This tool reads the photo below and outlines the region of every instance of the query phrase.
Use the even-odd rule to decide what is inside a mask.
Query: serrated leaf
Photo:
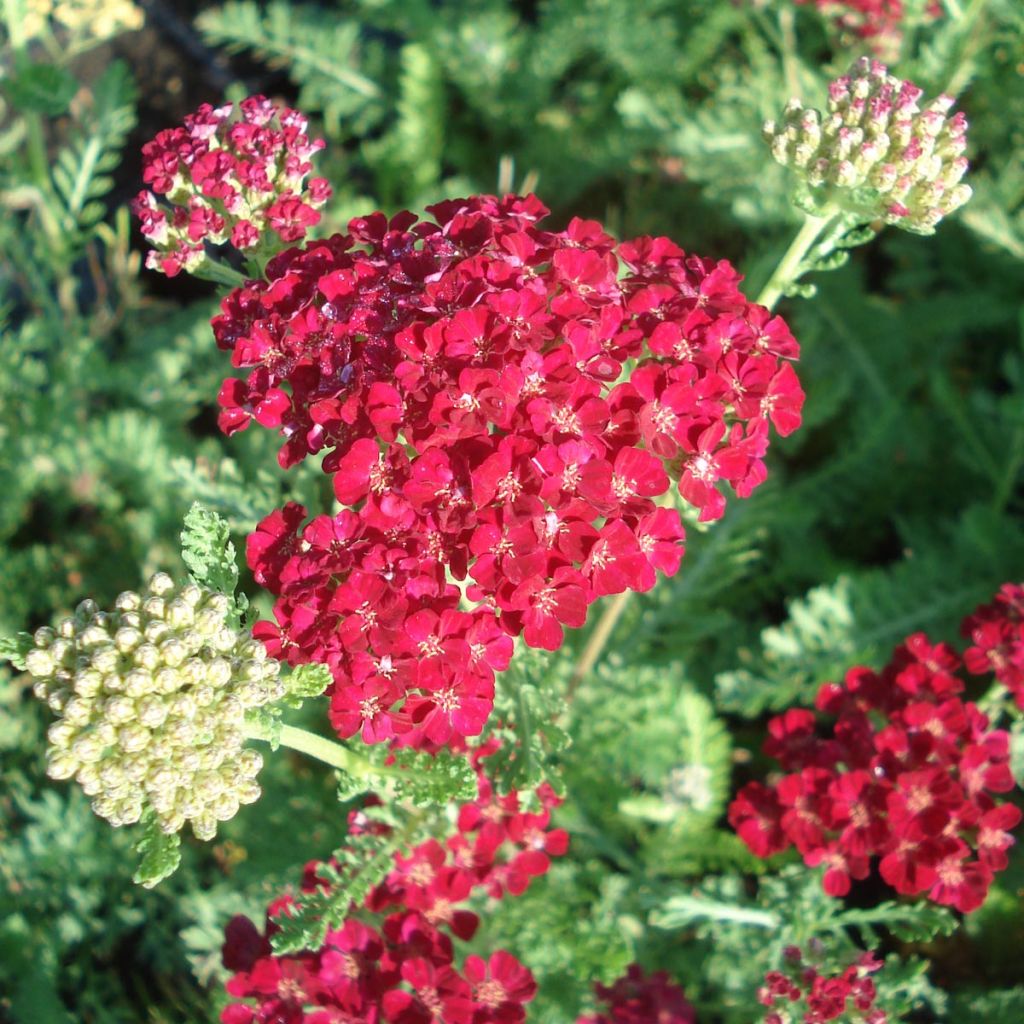
[[[320,696],[332,681],[332,675],[327,665],[316,663],[297,665],[285,678],[284,682],[288,695],[300,700],[313,697]]]
[[[235,599],[235,611],[232,617],[233,625],[237,626],[249,603],[244,596],[235,594],[239,576],[234,545],[230,540],[230,530],[226,521],[216,513],[197,502],[192,505],[184,520],[184,527],[181,534],[182,558],[196,583]]]
[[[33,648],[33,640],[30,634],[23,632],[19,632],[15,636],[0,638],[0,660],[9,660],[18,671],[25,671],[25,655]]]
[[[90,89],[84,91],[82,113],[52,163],[51,174],[56,193],[63,205],[62,223],[69,239],[80,244],[99,223],[105,212],[104,198],[113,186],[111,174],[121,162],[124,144],[135,123],[136,86],[125,61],[117,60],[110,63]]]
[[[923,942],[932,940],[938,935],[951,935],[959,925],[956,917],[949,909],[927,901],[920,901],[916,903],[901,903],[894,901],[886,901],[871,908],[864,909],[852,908],[836,915],[835,922],[844,927],[864,928],[873,940],[876,928],[883,927],[904,942]]]
[[[133,876],[133,882],[147,888],[152,888],[175,871],[180,864],[181,856],[180,848],[181,842],[179,833],[166,834],[160,828],[155,817],[151,816],[140,824],[140,833],[134,844],[134,850],[141,858],[138,868]]]
[[[429,821],[419,816],[410,817],[398,828],[398,816],[387,807],[364,807],[362,813],[376,822],[390,826],[390,830],[383,833],[370,829],[348,837],[346,845],[334,851],[331,860],[320,865],[317,873],[327,885],[312,892],[298,894],[286,914],[276,919],[280,929],[272,938],[273,947],[278,954],[320,948],[327,930],[342,926],[353,904],[360,905],[371,889],[382,881],[393,865],[394,854],[411,846],[429,829]]]
[[[476,774],[466,756],[442,751],[434,755],[411,751],[395,751],[395,766],[404,770],[408,774],[395,780],[396,795],[419,807],[440,806],[453,802],[467,802],[476,798],[478,791]]]

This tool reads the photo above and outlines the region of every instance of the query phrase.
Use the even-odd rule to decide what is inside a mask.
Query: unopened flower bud
[[[152,645],[156,645],[168,635],[170,631],[169,626],[160,619],[151,619],[146,624],[144,628],[144,637],[148,644]]]
[[[26,670],[34,676],[51,676],[55,671],[57,667],[51,651],[36,648],[28,652],[25,658]]]
[[[148,807],[164,831],[174,832],[190,821],[197,836],[212,838],[219,821],[228,819],[241,803],[252,802],[260,793],[255,777],[262,762],[258,754],[243,748],[242,726],[247,711],[279,699],[284,694],[277,661],[267,658],[263,644],[229,626],[232,603],[191,583],[179,590],[164,573],[151,579],[146,596],[127,592],[119,595],[114,613],[105,613],[86,601],[55,630],[37,630],[35,646],[26,654],[26,666],[33,679],[33,692],[60,716],[48,731],[48,770],[53,778],[75,778],[93,802],[94,810],[116,825],[136,822]]]
[[[78,767],[78,761],[70,752],[59,750],[47,752],[47,775],[56,780],[65,780],[73,777]]]
[[[48,627],[40,627],[33,635],[33,641],[36,648],[41,649],[49,648],[53,643],[56,637],[54,630]]]
[[[941,218],[957,209],[971,195],[967,186],[951,195],[946,183],[954,174],[958,183],[966,168],[958,163],[965,148],[966,120],[961,112],[947,118],[953,99],[942,95],[921,108],[922,90],[889,74],[884,65],[864,57],[830,87],[827,115],[804,109],[796,100],[786,106],[782,123],[765,122],[764,131],[774,159],[794,169],[816,193],[817,205],[860,215],[866,221],[881,219],[917,233],[930,233]]]
[[[165,620],[172,629],[179,630],[192,625],[194,618],[193,606],[180,597],[167,604],[165,612]]]

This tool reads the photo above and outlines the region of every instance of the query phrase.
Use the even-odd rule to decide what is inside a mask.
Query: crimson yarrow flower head
[[[313,155],[325,145],[322,139],[309,140],[305,116],[255,95],[238,103],[215,108],[206,103],[185,119],[184,126],[164,130],[143,147],[143,178],[149,188],[139,193],[133,208],[142,223],[142,233],[154,248],[147,254],[147,266],[173,276],[182,271],[197,271],[207,258],[207,246],[229,243],[243,252],[272,251],[282,243],[298,242],[320,218],[319,211],[332,192],[324,178],[309,178]]]
[[[218,343],[248,375],[224,382],[220,426],[230,434],[255,421],[284,435],[279,461],[286,467],[319,453],[343,511],[311,519],[295,504],[269,516],[249,539],[248,559],[258,582],[278,596],[274,622],[259,625],[257,634],[291,662],[315,659],[332,667],[332,721],[341,735],[431,747],[481,732],[493,700],[494,673],[507,666],[513,637],[552,651],[599,596],[653,587],[657,573],[678,570],[685,530],[677,507],[659,507],[673,483],[703,522],[723,515],[726,486],[745,497],[763,480],[770,425],[784,435],[798,427],[803,394],[790,363],[799,350],[784,321],[744,298],[731,265],[688,254],[664,237],[617,243],[595,222],[575,219],[561,232],[541,228],[547,211],[535,197],[478,196],[431,206],[432,221],[377,213],[351,221],[348,234],[280,254],[268,266],[266,280],[252,281],[228,295],[213,326]]]
[[[795,707],[770,722],[764,753],[778,759],[785,774],[770,787],[754,781],[745,786],[729,808],[729,821],[754,854],[764,858],[794,845],[809,866],[824,866],[823,885],[827,893],[839,897],[849,893],[852,881],[866,878],[876,857],[880,877],[902,895],[926,894],[931,900],[968,913],[983,904],[995,872],[1006,869],[1012,831],[1022,819],[1018,808],[995,797],[1013,790],[1008,732],[990,728],[986,714],[959,696],[966,684],[955,674],[961,661],[947,644],[931,644],[922,633],[906,639],[880,674],[863,667],[850,669],[843,682],[823,685],[816,700],[818,713]],[[968,669],[988,670],[988,660],[968,652]],[[1003,595],[1016,596],[1011,587]]]
[[[825,16],[831,19],[838,28],[868,41],[873,51],[879,56],[898,55],[907,12],[903,0],[795,0],[800,5],[811,3]],[[926,21],[933,21],[943,16],[942,0],[928,0],[921,15]]]
[[[998,681],[1007,687],[1018,707],[1024,709],[1024,584],[1005,584],[991,603],[981,606],[963,622],[961,629],[963,635],[969,638],[971,645],[964,653],[965,663],[969,671],[976,674],[993,673]]]
[[[225,985],[233,1001],[222,1013],[221,1024],[268,1024],[279,1021],[297,1024],[326,1024],[339,1021],[386,1021],[392,1024],[430,1024],[439,1020],[463,1024],[520,1024],[538,988],[531,972],[508,951],[498,950],[486,957],[470,954],[459,967],[454,940],[468,941],[475,935],[480,918],[465,905],[475,892],[495,898],[522,893],[550,864],[536,861],[536,846],[566,850],[566,833],[548,826],[548,814],[559,801],[547,786],[537,791],[542,813],[524,813],[516,790],[497,798],[481,763],[497,749],[493,741],[472,753],[478,776],[478,799],[457,808],[457,831],[443,842],[434,838],[394,854],[393,869],[339,927],[328,930],[321,948],[294,954],[273,954],[270,940],[295,907],[293,897],[280,897],[269,906],[264,931],[244,916],[235,917],[226,928],[223,963],[234,975]],[[330,887],[322,863],[308,864],[301,888],[305,894]],[[362,812],[349,813],[350,834],[366,830]],[[373,826],[380,835],[391,831],[379,823]]]
[[[852,1024],[886,1024],[889,1015],[876,1005],[877,989],[872,975],[883,967],[883,962],[870,952],[862,953],[855,962],[839,972],[822,970],[812,955],[796,947],[787,947],[784,951],[783,970],[769,970],[757,995],[759,1003],[767,1008],[761,1022],[766,1024],[826,1024],[830,1021],[848,1021]]]
[[[955,98],[944,94],[922,106],[922,89],[890,74],[883,64],[865,57],[855,62],[847,74],[830,83],[827,111],[822,113],[794,99],[787,105],[781,122],[766,121],[763,132],[777,162],[792,168],[809,190],[813,204],[820,210],[841,210],[862,216],[865,221],[881,220],[915,233],[929,234],[943,217],[955,211],[971,197],[971,188],[960,181],[969,166],[965,154],[967,122],[962,112],[948,116]]]
[[[639,964],[633,963],[627,969],[626,973],[609,986],[598,983],[594,988],[596,998],[606,1006],[602,1012],[578,1017],[576,1024],[649,1024],[654,1021],[660,1024],[696,1024],[696,1014],[681,988],[663,970],[647,975]]]

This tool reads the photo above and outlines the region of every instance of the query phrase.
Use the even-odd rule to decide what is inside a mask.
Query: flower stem
[[[605,605],[601,616],[594,628],[575,667],[567,687],[567,698],[570,699],[579,685],[594,667],[628,603],[632,591],[627,590],[617,595]]]
[[[822,233],[825,227],[834,219],[834,215],[819,217],[807,213],[803,224],[762,290],[754,301],[772,310],[787,287],[794,283],[799,277],[802,264],[811,248]]]
[[[279,744],[318,760],[348,774],[360,777],[383,776],[398,776],[402,774],[399,769],[387,766],[378,766],[341,744],[304,729],[288,725],[281,725],[276,739]],[[249,724],[246,730],[248,737],[271,742],[271,737],[259,727]]]
[[[245,275],[226,265],[207,258],[203,263],[198,266],[192,273],[195,277],[234,288],[243,285],[246,279]]]

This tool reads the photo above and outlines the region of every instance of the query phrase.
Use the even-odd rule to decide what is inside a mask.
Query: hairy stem
[[[226,285],[233,288],[243,285],[246,279],[245,275],[227,265],[208,259],[192,272],[193,276],[216,283]]]
[[[799,278],[802,264],[811,248],[834,218],[833,216],[819,217],[807,213],[802,225],[762,290],[754,301],[772,310],[785,290]]]
[[[397,768],[376,765],[344,745],[325,738],[307,730],[282,724],[276,739],[279,744],[306,755],[356,777],[381,776],[398,776],[402,774]],[[246,732],[249,737],[270,742],[272,738],[257,726],[248,726]]]

